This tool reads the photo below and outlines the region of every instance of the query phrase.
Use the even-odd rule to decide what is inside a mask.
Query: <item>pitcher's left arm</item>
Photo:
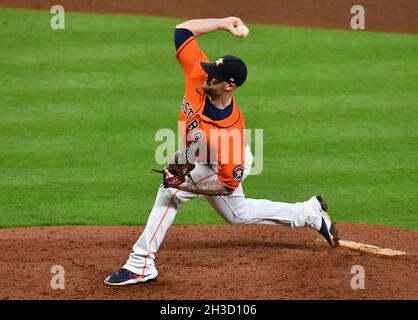
[[[217,180],[200,182],[193,183],[190,179],[185,179],[187,180],[177,185],[172,185],[168,184],[169,187],[173,187],[181,190],[201,194],[213,196],[224,195],[229,195],[233,193],[233,189],[227,187]],[[165,173],[167,179],[174,177],[166,168]]]

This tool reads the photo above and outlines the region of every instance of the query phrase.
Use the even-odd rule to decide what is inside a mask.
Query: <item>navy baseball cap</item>
[[[208,75],[214,79],[226,81],[234,84],[237,86],[241,86],[245,82],[247,75],[247,69],[245,64],[240,58],[230,55],[226,55],[221,57],[212,63],[204,62],[200,62],[201,66]]]

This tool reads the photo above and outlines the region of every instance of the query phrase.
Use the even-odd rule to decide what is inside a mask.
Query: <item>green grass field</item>
[[[149,171],[156,166],[154,152],[159,143],[153,139],[159,128],[176,129],[178,112],[183,96],[183,74],[175,58],[173,31],[177,19],[66,13],[66,30],[50,30],[50,12],[0,9],[0,227],[47,225],[126,225],[145,224],[162,177]],[[247,62],[249,73],[247,84],[237,92],[236,97],[245,116],[247,128],[264,128],[264,170],[261,175],[249,177],[244,183],[247,196],[289,202],[304,200],[316,193],[323,193],[330,205],[330,211],[337,221],[363,222],[396,226],[418,231],[418,36],[250,25],[251,33],[247,39],[237,39],[222,31],[199,38],[200,45],[212,60],[223,54],[236,54]],[[183,205],[175,220],[176,224],[224,223],[202,198]]]

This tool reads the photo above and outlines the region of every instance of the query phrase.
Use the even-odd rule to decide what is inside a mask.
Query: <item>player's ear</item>
[[[231,91],[235,89],[236,88],[238,87],[234,84],[232,83],[227,83],[227,86],[225,88],[226,91]]]

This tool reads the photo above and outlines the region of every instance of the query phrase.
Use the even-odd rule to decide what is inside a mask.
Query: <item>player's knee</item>
[[[236,206],[234,206],[230,204],[228,212],[224,214],[222,214],[227,222],[231,225],[237,225],[246,224],[246,217],[248,213],[248,207],[246,203]]]
[[[234,215],[231,217],[229,217],[228,222],[231,225],[238,225],[245,224],[245,219],[240,218],[239,216]]]
[[[186,200],[182,198],[177,189],[160,187],[159,191],[157,195],[157,199],[156,202],[161,203],[159,204],[164,203],[165,206],[169,206],[169,205],[178,207]]]
[[[237,217],[233,217],[231,218],[230,218],[226,221],[231,225],[238,225],[239,223],[237,219],[235,218]]]

